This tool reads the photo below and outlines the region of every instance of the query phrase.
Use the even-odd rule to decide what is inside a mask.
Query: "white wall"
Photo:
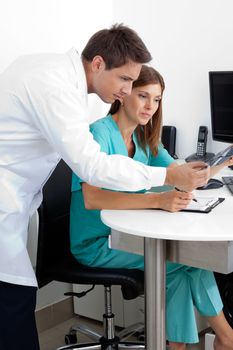
[[[232,19],[233,7],[233,2],[229,0],[146,0],[142,1],[128,0],[124,2],[117,0],[113,0],[114,21],[124,23],[134,28],[144,40],[153,55],[153,66],[159,70],[165,78],[166,90],[164,97],[164,124],[177,126],[177,153],[180,157],[184,157],[194,152],[196,147],[196,142],[199,125],[207,125],[209,129],[208,151],[216,152],[228,144],[212,141],[210,129],[210,110],[209,101],[208,70],[233,70],[233,23]]]
[[[66,52],[70,47],[75,46],[78,51],[81,51],[89,38],[96,31],[109,26],[112,22],[112,0],[99,0],[98,2],[90,0],[83,1],[73,0],[7,0],[9,1],[0,0],[0,41],[1,45],[0,66],[0,72],[4,70],[17,56],[24,54],[28,54],[40,52]],[[41,289],[38,294],[38,308],[50,304],[63,298],[63,292],[71,289],[71,285],[54,283]],[[103,104],[95,97],[91,95],[90,112],[91,115],[102,115]],[[32,239],[30,243],[31,252],[35,254],[35,247],[36,239]],[[35,229],[31,234],[36,238]],[[92,106],[95,105],[95,110]]]
[[[91,0],[82,1],[76,0],[22,0],[18,1],[14,0],[0,0],[0,41],[1,45],[0,68],[0,72],[4,70],[10,62],[20,55],[42,52],[65,52],[74,46],[80,53],[92,34],[103,28],[108,27],[112,24],[112,0],[99,0],[98,2]],[[106,110],[106,106],[102,103],[96,95],[89,95],[90,120],[94,120],[98,115],[103,116]]]
[[[0,0],[0,39],[1,45],[0,72],[13,60],[19,55],[28,53],[47,52],[60,52],[67,51],[70,47],[75,46],[80,52],[89,38],[94,32],[104,27],[108,27],[112,22],[112,2],[107,0],[101,0],[97,3],[91,0],[84,1],[70,0],[20,0],[22,1],[10,0],[6,1]],[[96,16],[102,8],[105,15]]]

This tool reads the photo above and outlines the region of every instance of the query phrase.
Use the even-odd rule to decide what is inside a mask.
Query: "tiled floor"
[[[77,323],[77,319],[78,318],[73,318],[69,320],[60,324],[55,327],[40,333],[39,338],[40,336],[40,340],[41,350],[54,350],[57,348],[65,345],[64,341],[64,337],[67,332],[68,332],[70,327],[75,324]],[[98,332],[102,334],[102,325],[98,322],[92,321],[87,319],[83,320],[80,318],[78,322],[84,323],[88,325]],[[196,345],[189,346],[188,345],[187,350],[204,350],[204,339],[201,339],[200,343]],[[79,338],[78,338],[80,342],[90,341],[91,340],[84,335],[79,335]]]

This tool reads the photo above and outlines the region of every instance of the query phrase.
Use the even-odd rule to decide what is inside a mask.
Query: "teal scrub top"
[[[110,229],[101,222],[99,210],[89,210],[85,209],[84,201],[81,184],[83,181],[73,173],[72,184],[72,193],[70,217],[70,230],[71,250],[76,259],[82,263],[91,265],[93,261],[101,260],[101,247],[110,233]],[[128,152],[120,131],[117,124],[113,119],[111,114],[91,124],[90,129],[94,138],[100,145],[102,151],[110,155],[113,154],[119,154],[128,156]],[[137,140],[136,133],[133,134],[133,139],[135,146],[135,152],[133,159],[148,165],[153,166],[166,167],[170,165],[174,160],[165,149],[162,144],[159,145],[158,154],[154,157],[147,146],[147,155],[139,145]]]

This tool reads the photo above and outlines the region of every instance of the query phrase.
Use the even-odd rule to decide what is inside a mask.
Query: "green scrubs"
[[[179,264],[167,262],[166,270],[167,274],[166,289],[166,327],[168,340],[176,342],[194,343],[198,341],[198,335],[195,318],[194,309],[194,304],[202,315],[209,316],[215,316],[222,310],[222,304],[215,280],[212,272]],[[85,265],[96,267],[115,268],[144,269],[144,260],[143,256],[112,249],[108,248],[108,237],[110,234],[110,229],[101,222],[99,210],[86,210],[85,208],[81,185],[82,181],[73,173],[70,225],[71,249],[72,253],[79,262]],[[119,154],[128,156],[128,152],[125,144],[118,127],[111,115],[96,121],[90,126],[95,140],[100,144],[102,151],[108,154]],[[133,159],[148,165],[153,166],[168,167],[174,160],[160,144],[157,157],[154,157],[147,147],[147,155],[138,144],[135,132],[132,137],[135,145],[135,152]]]

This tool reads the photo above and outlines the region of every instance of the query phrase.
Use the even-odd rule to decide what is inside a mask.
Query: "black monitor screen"
[[[233,72],[219,71],[217,72],[209,72],[210,96],[211,116],[212,128],[212,132],[213,140],[233,143]]]

